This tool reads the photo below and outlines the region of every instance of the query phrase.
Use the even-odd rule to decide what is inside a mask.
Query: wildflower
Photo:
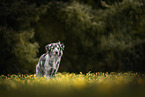
[[[105,80],[103,78],[98,78],[98,83],[101,83]]]
[[[46,79],[45,75],[44,78]]]
[[[20,81],[19,77],[17,80],[18,81]]]
[[[80,90],[81,89],[85,87],[86,85],[86,81],[84,77],[79,77],[73,80],[73,85],[75,88]]]

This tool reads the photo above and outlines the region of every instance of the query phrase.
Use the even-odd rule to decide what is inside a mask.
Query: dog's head
[[[62,44],[59,42],[55,43],[52,43],[45,46],[46,52],[50,54],[50,55],[57,56],[62,56],[63,54],[64,46],[65,48],[64,44]]]

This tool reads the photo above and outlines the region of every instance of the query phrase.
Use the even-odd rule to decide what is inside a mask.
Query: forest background
[[[136,72],[145,72],[145,0],[1,0],[0,5],[0,74],[25,73],[35,73],[35,67],[41,54],[45,53],[45,45],[49,44],[49,43],[61,41],[65,46],[64,54],[60,65],[59,72],[73,72],[77,73],[81,71],[81,72],[85,73],[90,71],[93,72],[113,72],[111,71],[120,72],[125,72],[129,71]]]

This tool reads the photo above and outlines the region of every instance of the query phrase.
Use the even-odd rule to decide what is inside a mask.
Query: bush
[[[63,42],[66,46],[64,51],[64,55],[62,58],[62,62],[63,66],[60,66],[60,71],[65,71],[76,72],[83,71],[81,72],[96,71],[144,71],[143,66],[144,68],[144,60],[143,60],[145,56],[143,54],[145,49],[144,46],[144,35],[145,37],[144,30],[143,24],[144,26],[144,12],[143,8],[144,2],[128,0],[123,0],[123,1],[116,3],[105,5],[105,9],[101,7],[96,9],[86,4],[80,3],[75,1],[71,2],[57,2],[49,3],[48,11],[41,19],[39,23],[37,24],[36,29],[36,38],[42,48],[39,49],[44,53],[44,46],[48,43],[59,40]]]
[[[19,73],[19,72],[23,73],[27,73],[34,72],[34,69],[37,61],[36,55],[38,51],[38,44],[35,42],[31,42],[29,41],[33,38],[34,32],[33,34],[32,30],[18,33],[15,33],[14,30],[10,30],[3,28],[1,28],[0,31],[2,43],[0,46],[1,50],[0,60],[1,64],[0,63],[1,74],[14,73]]]
[[[0,5],[0,29],[0,54],[0,74],[15,73],[20,73],[18,72],[25,73],[30,73],[34,72],[34,70],[37,58],[36,59],[36,54],[38,51],[38,45],[34,40],[33,35],[34,37],[34,33],[31,26],[39,20],[40,13],[41,14],[45,12],[45,8],[44,7],[36,6],[37,5],[33,2],[34,3],[30,3],[26,0],[1,0]]]
[[[0,5],[0,38],[1,42],[0,47],[1,51],[1,61],[0,65],[1,73],[34,73],[37,57],[36,59],[36,54],[38,51],[38,43],[40,47],[38,57],[45,52],[44,46],[51,42],[62,41],[65,45],[64,55],[61,62],[60,71],[76,72],[101,71],[145,71],[144,66],[145,60],[144,62],[145,42],[144,38],[145,36],[145,22],[144,1],[140,0],[110,0],[112,1],[104,0],[68,0],[70,1],[62,0],[58,0],[54,1],[50,0],[34,0],[30,1],[26,0],[1,0]],[[30,30],[34,28],[34,31]]]

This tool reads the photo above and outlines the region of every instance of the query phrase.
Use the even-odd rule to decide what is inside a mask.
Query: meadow
[[[16,75],[12,74],[13,75],[8,74],[7,76],[3,75],[0,76],[0,97],[145,97],[145,74],[133,73],[129,72],[125,73],[117,73],[113,72],[107,73],[109,72],[102,73],[104,72],[99,72],[93,73],[89,72],[83,75],[81,71],[80,74],[71,73],[67,73],[65,72],[63,73],[57,73],[55,77],[50,79],[43,77],[37,78],[34,73],[30,75],[26,74],[25,75],[21,74]]]

